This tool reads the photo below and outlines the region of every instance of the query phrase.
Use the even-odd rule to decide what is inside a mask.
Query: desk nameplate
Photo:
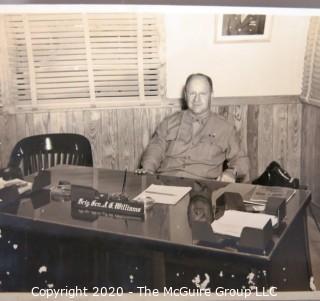
[[[94,212],[100,212],[108,214],[124,215],[140,217],[144,218],[144,203],[135,201],[129,201],[125,196],[121,195],[110,195],[106,193],[99,193],[90,187],[79,186],[77,185],[72,185],[71,190],[71,200],[73,208]]]

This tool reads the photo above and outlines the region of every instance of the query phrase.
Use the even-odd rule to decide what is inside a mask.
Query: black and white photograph
[[[148,5],[39,5],[0,6],[0,300],[53,300],[96,300],[108,298],[131,300],[170,300],[174,297],[189,300],[319,300],[320,296],[320,63],[320,10],[274,9],[237,7]]]
[[[224,14],[217,17],[216,40],[218,42],[230,42],[253,41],[267,41],[271,38],[272,26],[272,16],[268,15],[256,14]]]
[[[223,17],[223,35],[263,35],[265,31],[266,17],[265,15],[256,15],[236,14],[230,15],[226,13]]]

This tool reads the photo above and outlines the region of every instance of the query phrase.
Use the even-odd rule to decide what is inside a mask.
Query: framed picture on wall
[[[216,42],[231,42],[254,41],[270,41],[272,16],[265,15],[261,14],[224,14],[216,16],[216,33],[215,38]]]

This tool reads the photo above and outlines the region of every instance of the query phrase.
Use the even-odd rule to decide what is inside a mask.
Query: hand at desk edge
[[[226,169],[217,179],[218,181],[234,183],[236,182],[236,178],[237,174],[235,170],[233,169]]]

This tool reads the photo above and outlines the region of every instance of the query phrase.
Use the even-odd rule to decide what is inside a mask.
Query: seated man
[[[187,78],[184,93],[185,99],[188,109],[183,111],[178,112],[164,119],[158,127],[143,155],[142,162],[142,169],[137,171],[139,173],[157,173],[165,175],[203,179],[211,179],[234,182],[237,175],[243,177],[248,174],[248,159],[241,151],[238,138],[234,127],[221,117],[210,111],[211,101],[213,90],[211,78],[203,74],[192,74]],[[228,163],[228,167],[223,172],[223,164],[226,159]]]

